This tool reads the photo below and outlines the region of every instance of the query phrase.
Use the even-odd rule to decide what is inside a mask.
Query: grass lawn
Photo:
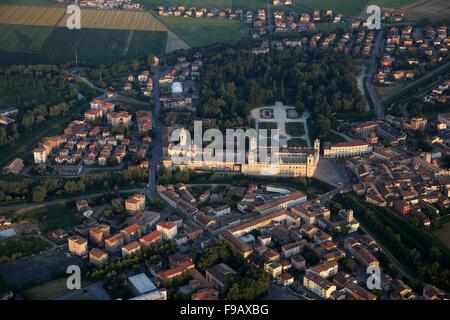
[[[25,299],[32,300],[47,300],[61,296],[72,291],[67,288],[67,277],[63,277],[49,281],[28,289],[23,292]],[[82,280],[81,287],[83,288],[88,285],[89,284]]]
[[[433,233],[446,247],[450,249],[450,222],[448,222],[444,224],[443,223],[442,227],[434,231],[433,232]]]
[[[307,142],[304,140],[300,138],[292,138],[288,140],[288,147],[307,147]]]
[[[248,35],[249,35],[249,25],[241,21],[215,18],[195,18],[173,17],[158,17],[162,23],[163,23],[183,40],[191,47],[198,47],[211,45],[217,43],[228,42],[238,40]]]
[[[277,129],[277,123],[275,122],[261,122],[258,124],[258,128],[261,129],[268,129],[266,130],[273,129]]]
[[[16,237],[0,242],[0,261],[4,262],[14,258],[15,259],[26,256],[41,252],[49,247],[49,245],[46,241],[39,238],[35,236],[23,236],[19,237]]]
[[[73,226],[81,222],[81,217],[79,213],[77,213],[75,208],[69,207],[65,205],[52,205],[45,207],[30,211],[20,215],[20,219],[27,219],[39,224],[45,233],[52,231],[59,228],[64,228],[68,227]]]
[[[344,142],[346,141],[343,137],[334,133],[330,132],[328,132],[327,135],[322,138],[322,141],[329,141],[333,143]]]
[[[289,122],[285,124],[287,134],[293,137],[300,137],[304,135],[305,133],[305,129],[303,123],[291,122]]]

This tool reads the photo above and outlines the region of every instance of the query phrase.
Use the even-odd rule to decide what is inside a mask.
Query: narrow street
[[[370,67],[366,71],[366,76],[365,78],[367,89],[373,103],[375,110],[374,110],[378,118],[384,118],[384,112],[381,100],[376,91],[374,85],[374,76],[377,70],[377,60],[376,56],[381,52],[383,45],[383,40],[384,32],[382,28],[378,33],[376,37],[374,52],[373,51]]]
[[[159,66],[158,64],[154,67],[153,88],[154,101],[153,120],[153,126],[155,135],[154,137],[151,155],[149,170],[148,195],[150,199],[155,199],[157,195],[156,191],[157,179],[157,174],[158,164],[162,157],[162,128],[160,122],[160,110],[161,106],[160,101],[159,71]]]

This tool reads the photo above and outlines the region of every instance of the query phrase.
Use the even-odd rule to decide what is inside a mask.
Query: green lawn
[[[77,51],[78,60],[93,63],[113,63],[128,59],[142,58],[150,54],[162,55],[165,51],[167,36],[167,32],[94,29],[71,30],[64,28],[55,28],[39,26],[9,25],[0,25],[0,65],[31,63],[51,63],[58,64],[74,60],[75,47]]]
[[[287,134],[293,137],[300,137],[304,135],[305,133],[305,129],[303,123],[291,122],[289,122],[285,124]]]
[[[16,237],[0,242],[0,262],[4,262],[21,257],[30,255],[41,252],[49,247],[49,245],[46,241],[39,238],[35,236],[23,236],[21,237]]]
[[[307,147],[307,142],[304,140],[300,138],[292,138],[288,140],[288,147]]]
[[[258,128],[261,129],[266,129],[268,130],[273,129],[277,129],[277,123],[275,122],[261,122],[258,124]]]
[[[217,43],[228,42],[238,40],[248,35],[249,35],[249,25],[241,21],[215,18],[195,18],[173,17],[158,17],[162,23],[163,23],[181,38],[192,47],[197,47],[206,46]]]
[[[27,219],[39,224],[44,232],[49,232],[55,230],[59,228],[64,228],[76,225],[81,222],[81,217],[74,207],[68,207],[64,205],[52,205],[46,207],[33,210],[20,215],[20,219]]]

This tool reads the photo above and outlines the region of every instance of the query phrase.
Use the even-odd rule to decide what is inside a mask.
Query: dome
[[[171,90],[172,88],[172,93],[181,93],[183,92],[183,88],[181,83],[179,82],[174,82],[172,85]]]

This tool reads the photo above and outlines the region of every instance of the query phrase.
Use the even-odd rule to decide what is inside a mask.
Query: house
[[[324,278],[328,278],[338,273],[338,263],[335,261],[329,261],[331,262],[326,262],[316,265],[312,267],[307,270],[309,272],[313,272]]]
[[[106,251],[110,253],[114,253],[118,251],[120,247],[122,247],[124,243],[124,238],[122,234],[120,233],[117,234],[105,240],[105,245]]]
[[[283,270],[281,263],[280,263],[276,261],[272,262],[268,262],[264,264],[264,270],[272,276],[272,278],[276,278],[282,274]]]
[[[145,204],[146,198],[144,194],[140,193],[129,197],[125,202],[125,208],[127,212],[131,213],[135,213],[137,212],[145,209]]]
[[[298,254],[298,255],[291,256],[290,260],[293,268],[297,269],[298,270],[304,270],[306,266],[306,261],[304,257]]]
[[[92,248],[89,253],[89,257],[90,263],[91,263],[97,266],[101,266],[107,264],[108,262],[108,254],[105,252],[97,248]]]
[[[185,261],[176,266],[173,267],[167,270],[161,271],[157,273],[158,278],[165,282],[177,277],[181,276],[185,273],[190,271],[196,267],[192,261]]]
[[[288,258],[299,253],[308,245],[308,241],[304,239],[301,240],[283,245],[281,248],[283,255],[286,258]]]
[[[12,161],[2,169],[2,173],[5,174],[19,174],[24,168],[25,167],[24,162],[23,160],[19,158],[16,158]]]
[[[46,149],[43,147],[37,147],[39,148],[35,148],[33,152],[34,158],[34,163],[37,164],[45,163],[48,155]]]
[[[157,231],[160,231],[164,240],[170,240],[174,239],[177,234],[177,225],[174,223],[163,221],[156,223]]]
[[[160,231],[153,231],[139,239],[140,244],[144,247],[148,247],[152,244],[157,243],[162,241],[162,235]]]
[[[122,247],[121,250],[122,256],[126,256],[132,254],[134,254],[140,252],[141,248],[141,246],[139,242],[137,241],[133,241]]]
[[[231,207],[227,205],[224,205],[213,209],[212,211],[215,216],[215,217],[219,217],[230,213],[231,211]]]
[[[314,293],[320,297],[324,299],[329,299],[336,290],[336,285],[328,281],[328,280],[313,272],[307,272],[303,278],[303,285]]]
[[[279,282],[284,286],[288,286],[294,283],[295,279],[290,273],[286,272],[283,272],[279,277]]]
[[[125,243],[136,240],[140,237],[141,237],[141,227],[140,225],[135,223],[127,227],[126,227],[120,231],[124,239]]]
[[[89,230],[89,236],[91,240],[92,241],[98,244],[102,244],[105,239],[110,237],[110,226],[105,224],[101,224]]]
[[[220,290],[223,291],[227,285],[237,273],[230,267],[224,263],[221,263],[206,269],[206,279],[211,283],[212,283],[215,288]]]
[[[68,238],[68,246],[69,252],[70,252],[79,256],[83,256],[87,254],[88,252],[88,241],[82,237],[80,236],[75,235]]]

